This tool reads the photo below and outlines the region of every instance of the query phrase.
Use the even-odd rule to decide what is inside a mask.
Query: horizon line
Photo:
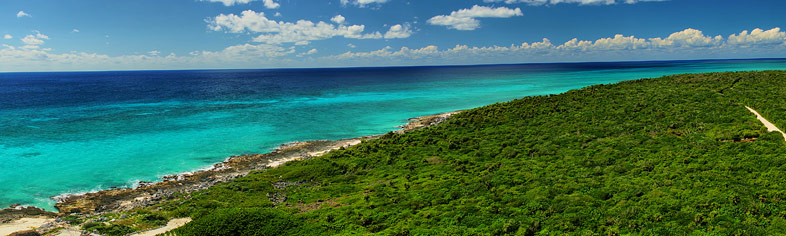
[[[389,66],[350,66],[342,67],[338,66],[334,67],[329,66],[323,67],[291,67],[269,68],[238,68],[210,69],[198,68],[190,69],[154,70],[83,70],[61,71],[0,71],[0,74],[31,73],[78,73],[101,72],[166,72],[189,71],[273,71],[296,70],[345,69],[371,69],[394,68],[425,68],[448,67],[473,67],[496,66],[511,66],[534,65],[568,65],[589,64],[602,63],[600,64],[615,63],[657,63],[680,62],[700,62],[723,61],[755,61],[778,60],[786,60],[786,58],[727,58],[725,59],[689,59],[667,60],[649,60],[595,61],[578,61],[556,62],[538,62],[516,63],[501,63],[479,64],[457,64],[435,65],[411,65]]]

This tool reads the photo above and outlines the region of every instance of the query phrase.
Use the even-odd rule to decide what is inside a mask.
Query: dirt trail
[[[769,133],[770,132],[777,132],[781,133],[784,138],[785,141],[786,139],[786,133],[785,133],[773,124],[767,120],[756,111],[753,109],[747,106],[745,106],[747,109],[756,115],[758,120],[760,120],[767,128]]]
[[[136,234],[132,234],[131,236],[153,236],[164,233],[168,231],[182,226],[191,221],[191,219],[189,218],[182,218],[178,219],[173,219],[168,222],[167,225],[161,228],[155,229],[148,231],[141,232]]]

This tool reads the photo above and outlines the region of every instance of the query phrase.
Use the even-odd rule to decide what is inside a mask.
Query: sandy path
[[[173,219],[168,222],[167,225],[161,228],[151,230],[142,232],[135,234],[130,235],[132,236],[154,236],[182,226],[191,221],[191,219],[189,218],[180,218],[178,219]]]
[[[753,109],[747,106],[745,106],[746,108],[757,116],[757,119],[761,121],[765,126],[768,130],[768,132],[777,132],[781,133],[784,138],[785,141],[786,139],[786,134],[773,124],[767,120],[756,111]]]
[[[54,219],[42,217],[43,218],[24,218],[0,225],[0,235],[8,235],[15,232],[33,229],[33,228],[37,228],[43,225],[54,221]]]

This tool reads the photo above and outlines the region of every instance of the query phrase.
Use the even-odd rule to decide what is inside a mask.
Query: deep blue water
[[[554,94],[591,85],[673,74],[700,72],[786,69],[786,60],[733,60],[727,61],[626,62],[438,67],[254,70],[19,73],[0,73],[0,207],[18,203],[53,209],[51,197],[60,194],[93,191],[114,187],[130,186],[140,180],[153,181],[162,176],[207,167],[232,155],[267,152],[282,143],[303,140],[338,139],[383,133],[394,129],[412,117],[475,107],[533,95]]]

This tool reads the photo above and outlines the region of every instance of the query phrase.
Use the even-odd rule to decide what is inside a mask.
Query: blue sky
[[[735,0],[399,0],[146,0],[122,1],[86,0],[2,0],[0,8],[0,71],[138,70],[157,69],[283,68],[296,67],[333,67],[561,62],[786,57],[786,33],[780,28],[786,21],[786,15],[778,12],[786,7],[786,1],[778,0],[739,1]]]

